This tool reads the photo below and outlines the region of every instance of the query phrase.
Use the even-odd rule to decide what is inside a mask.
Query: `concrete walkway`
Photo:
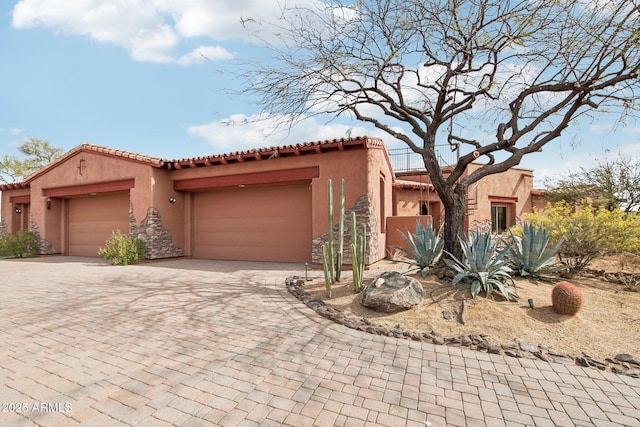
[[[58,425],[225,426],[283,425],[300,426],[465,426],[597,426],[640,425],[640,380],[590,369],[490,355],[484,353],[365,334],[328,322],[297,301],[284,288],[284,278],[294,274],[305,275],[301,265],[178,260],[123,267],[106,266],[97,259],[57,257],[32,260],[0,260],[0,426]]]

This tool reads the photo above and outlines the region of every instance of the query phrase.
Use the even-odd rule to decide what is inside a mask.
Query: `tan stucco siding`
[[[171,179],[175,181],[191,180],[204,178],[246,175],[254,178],[256,174],[264,173],[266,175],[273,171],[304,170],[317,167],[317,173],[308,186],[311,203],[310,221],[313,238],[320,236],[327,232],[327,182],[330,178],[333,182],[334,202],[336,214],[340,192],[340,179],[345,178],[345,207],[349,210],[362,195],[369,195],[374,201],[379,200],[380,187],[379,178],[383,172],[386,176],[388,201],[385,206],[386,212],[392,212],[391,193],[392,172],[389,168],[384,149],[353,149],[342,151],[335,151],[313,154],[244,162],[196,168],[185,168],[171,171]],[[192,219],[186,220],[194,214],[185,206],[184,218],[186,223],[191,223]],[[184,231],[185,248],[191,246],[189,230]],[[188,192],[178,192],[188,206],[190,196]],[[385,256],[383,248],[375,256],[376,260]],[[380,206],[375,206],[376,212],[380,212]],[[333,221],[337,223],[337,214]]]
[[[473,189],[469,191],[477,191],[477,208],[469,214],[469,223],[475,222],[479,223],[491,221],[491,211],[492,199],[497,200],[501,199],[505,201],[504,205],[509,205],[513,209],[509,214],[509,226],[513,225],[517,218],[522,219],[525,213],[531,212],[532,203],[531,194],[533,187],[533,172],[530,170],[514,168],[502,173],[488,176],[476,183],[477,190]],[[470,172],[481,166],[474,164],[470,166]]]
[[[31,212],[33,220],[39,229],[42,238],[50,244],[55,252],[64,253],[65,249],[64,235],[65,223],[68,213],[63,202],[66,188],[71,193],[83,192],[82,187],[97,185],[96,192],[101,192],[101,186],[108,192],[110,182],[121,182],[125,180],[133,180],[133,186],[129,191],[130,202],[133,206],[135,218],[141,221],[152,201],[151,182],[151,166],[110,156],[89,152],[78,152],[32,180],[30,184],[31,196]],[[57,189],[56,193],[63,194],[59,197],[46,196],[47,190]]]

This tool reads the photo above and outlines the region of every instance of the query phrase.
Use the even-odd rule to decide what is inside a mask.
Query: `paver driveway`
[[[127,267],[111,267],[93,259],[55,257],[32,260],[0,260],[0,403],[0,425],[222,425],[415,426],[462,425],[640,425],[640,381],[591,369],[508,358],[441,346],[369,335],[328,322],[301,304],[284,289],[284,277],[303,273],[300,265],[177,260]]]

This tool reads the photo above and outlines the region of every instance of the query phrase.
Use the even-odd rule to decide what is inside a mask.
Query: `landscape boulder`
[[[409,309],[422,302],[424,290],[421,284],[417,279],[405,276],[397,272],[384,272],[368,284],[362,293],[360,300],[361,304],[376,311],[390,313]]]

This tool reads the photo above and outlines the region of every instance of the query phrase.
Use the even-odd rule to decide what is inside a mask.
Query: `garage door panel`
[[[69,199],[68,204],[68,254],[76,256],[98,256],[99,249],[104,246],[105,241],[109,238],[114,230],[119,230],[128,234],[129,226],[129,193],[109,193],[83,198]]]
[[[198,258],[242,260],[303,262],[310,260],[311,244],[311,196],[308,183],[220,189],[215,191],[196,194],[194,198],[194,218],[193,255]]]
[[[236,230],[240,229],[247,234],[253,233],[260,234],[265,234],[270,233],[270,230],[279,230],[275,232],[276,235],[283,230],[290,232],[298,231],[305,233],[308,229],[307,224],[302,224],[295,220],[295,217],[288,217],[284,218],[259,218],[261,219],[249,218],[215,219],[209,218],[208,220],[204,220],[199,229],[200,233],[219,233],[224,234],[226,233],[237,234]]]

